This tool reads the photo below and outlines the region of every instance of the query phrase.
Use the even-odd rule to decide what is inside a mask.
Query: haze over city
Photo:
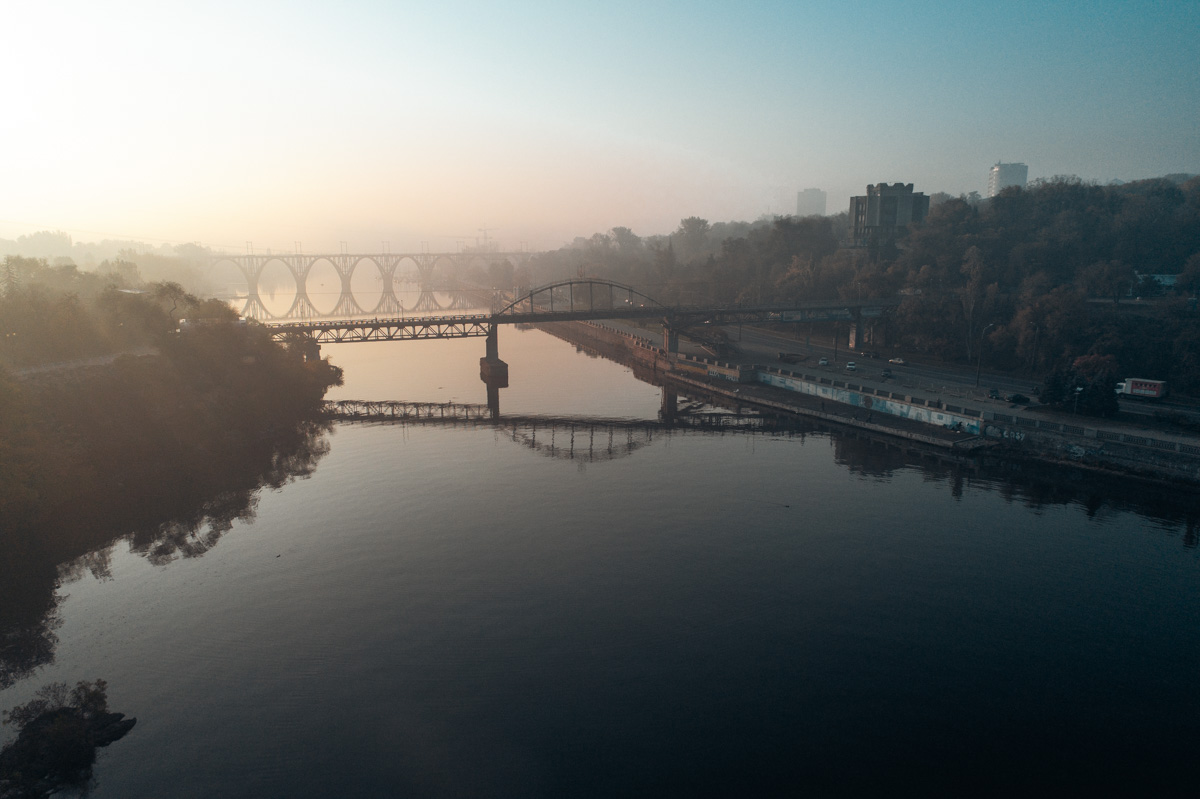
[[[668,232],[686,215],[725,221],[794,212],[798,189],[824,188],[833,214],[868,183],[904,180],[927,192],[983,192],[989,166],[998,160],[1028,163],[1030,179],[1066,173],[1101,182],[1196,171],[1200,160],[1200,84],[1194,79],[1200,7],[1192,3],[926,3],[899,13],[891,4],[701,3],[476,4],[219,2],[200,5],[71,2],[10,7],[0,65],[9,79],[0,143],[8,156],[0,167],[0,239],[53,228],[83,239],[126,237],[151,241],[196,241],[215,247],[330,248],[345,240],[353,248],[443,248],[487,234],[505,247],[552,248],[579,236],[624,225],[643,235]]]

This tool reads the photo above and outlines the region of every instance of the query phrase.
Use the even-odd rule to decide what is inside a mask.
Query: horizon
[[[126,3],[20,8],[13,31],[25,31],[0,56],[17,85],[9,107],[26,110],[0,123],[0,141],[12,156],[0,166],[0,240],[41,232],[159,244],[199,243],[227,251],[328,251],[349,250],[450,251],[484,238],[507,250],[547,250],[621,225],[644,237],[669,234],[686,216],[736,222],[795,214],[797,192],[814,187],[828,192],[827,214],[837,214],[870,183],[904,182],[927,194],[985,192],[988,169],[998,161],[1027,163],[1031,180],[1069,174],[1102,184],[1200,171],[1200,89],[1191,78],[1200,5],[1090,4],[1083,15],[1065,4],[1008,6],[1001,22],[982,4],[931,3],[894,20],[880,3],[855,8],[769,3],[738,10],[715,4],[588,5],[562,10],[531,3],[499,9],[477,4],[452,12],[369,2],[296,10],[279,2],[178,9]]]

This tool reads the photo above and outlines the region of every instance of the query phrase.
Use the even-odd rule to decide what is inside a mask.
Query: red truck
[[[1135,378],[1128,378],[1116,385],[1115,391],[1119,395],[1145,399],[1160,399],[1168,394],[1166,382],[1159,380]]]

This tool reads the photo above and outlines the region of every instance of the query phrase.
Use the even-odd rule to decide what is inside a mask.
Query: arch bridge
[[[560,321],[654,318],[663,320],[665,349],[678,351],[677,329],[698,324],[718,325],[741,322],[758,323],[820,321],[852,321],[879,316],[899,303],[899,299],[856,301],[821,301],[774,306],[667,306],[632,286],[601,279],[580,279],[563,281],[538,287],[503,305],[496,303],[490,313],[408,317],[402,315],[367,319],[319,320],[266,324],[278,340],[302,335],[316,344],[438,338],[488,337],[488,357],[495,357],[496,328],[502,324],[531,324]]]
[[[210,266],[232,263],[247,281],[247,297],[241,315],[258,320],[305,319],[323,316],[312,302],[308,281],[314,268],[324,260],[335,270],[340,284],[339,296],[329,317],[334,318],[368,315],[385,316],[417,311],[453,310],[468,307],[478,307],[479,300],[490,305],[490,291],[473,286],[459,286],[457,272],[475,265],[486,266],[497,263],[523,264],[534,254],[529,252],[471,251],[450,253],[377,253],[357,254],[345,253],[220,255],[209,259]],[[289,308],[278,316],[265,306],[260,289],[260,281],[265,269],[273,263],[281,264],[295,281],[296,294]],[[362,307],[352,289],[353,276],[359,268],[375,269],[382,285],[380,298],[371,309]],[[420,294],[415,306],[405,309],[395,291],[396,276],[404,267],[409,267],[417,276]],[[470,301],[458,290],[447,308],[434,298],[434,287],[439,278],[452,289],[465,289],[481,295]]]
[[[711,435],[740,434],[804,436],[806,427],[786,418],[720,411],[680,413],[656,420],[640,420],[586,416],[500,415],[495,406],[472,404],[387,401],[337,400],[324,402],[324,414],[327,419],[349,422],[421,426],[490,427],[500,431],[511,440],[547,457],[585,462],[603,461],[626,457],[653,443],[656,437],[668,437],[678,431]]]

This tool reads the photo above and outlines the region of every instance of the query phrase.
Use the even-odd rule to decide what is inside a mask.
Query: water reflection
[[[71,690],[65,683],[53,683],[42,688],[30,702],[3,712],[4,723],[19,732],[18,737],[0,749],[0,797],[15,799],[19,797],[40,798],[66,792],[86,794],[97,785],[92,772],[97,748],[106,747],[127,735],[136,724],[136,719],[126,718],[124,713],[109,712],[107,702],[107,684],[103,679],[92,682],[81,681]]]
[[[216,444],[205,458],[197,454],[184,463],[173,457],[157,463],[110,464],[103,479],[92,485],[58,483],[47,486],[44,512],[37,524],[21,530],[7,530],[0,542],[0,690],[53,661],[60,619],[58,587],[89,574],[100,579],[109,577],[112,549],[118,540],[127,540],[132,550],[158,566],[180,558],[199,557],[213,548],[236,521],[254,518],[260,488],[276,488],[311,473],[328,449],[329,422],[304,422],[249,440],[230,438]]]
[[[1079,505],[1092,517],[1129,512],[1153,519],[1166,531],[1182,530],[1182,545],[1194,549],[1200,541],[1200,496],[1190,487],[1155,483],[1075,466],[986,455],[965,455],[845,427],[795,419],[791,433],[803,438],[806,433],[826,434],[834,450],[834,460],[850,472],[866,479],[889,481],[902,471],[918,470],[927,481],[945,484],[957,500],[968,489],[998,492],[1008,503],[1019,503],[1035,511],[1054,506]],[[573,344],[577,351],[590,357],[613,361],[629,367],[637,380],[663,387],[662,419],[674,419],[677,401],[669,384],[658,372],[629,357],[626,349],[572,334],[571,326],[545,326],[548,332]],[[739,406],[724,404],[720,396],[691,397],[680,391],[691,402],[708,404],[722,410],[745,413]]]

